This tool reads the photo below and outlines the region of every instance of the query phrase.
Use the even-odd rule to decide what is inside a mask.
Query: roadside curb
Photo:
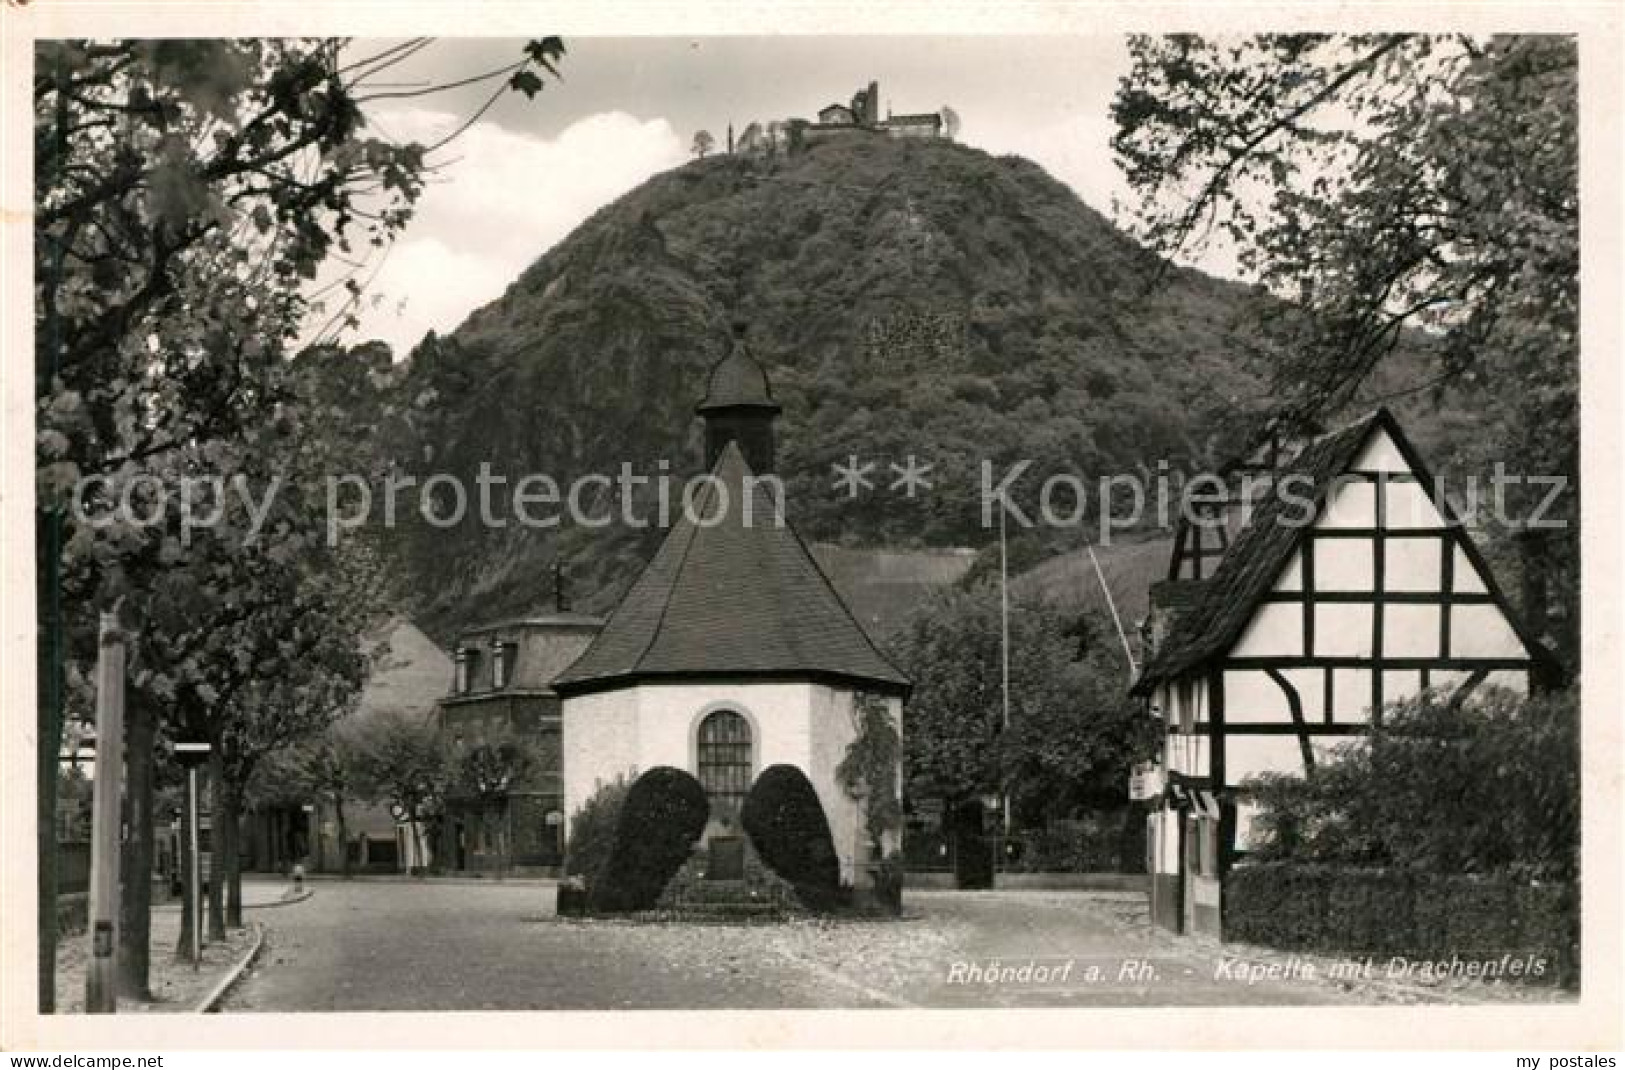
[[[288,906],[303,902],[313,896],[315,889],[306,889],[302,892],[293,896],[275,901],[253,904],[245,904],[243,909],[268,909]]]
[[[236,964],[193,1009],[197,1014],[215,1013],[224,997],[257,957],[263,948],[265,941],[266,929],[263,923],[256,922],[255,943]]]

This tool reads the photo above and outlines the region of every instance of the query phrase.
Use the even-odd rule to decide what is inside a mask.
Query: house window
[[[455,653],[455,667],[454,694],[466,694],[470,689],[470,652],[464,648],[458,648]]]
[[[697,745],[698,778],[711,801],[711,817],[726,824],[735,823],[751,781],[751,735],[748,723],[739,713],[729,710],[719,710],[706,717],[699,727]]]

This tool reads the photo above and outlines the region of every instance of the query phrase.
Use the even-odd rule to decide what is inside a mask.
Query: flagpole
[[[1001,598],[1001,670],[1002,734],[1007,734],[1010,726],[1009,616],[1008,575],[1008,564],[1005,511],[1001,508],[999,512]],[[1003,798],[1003,823],[1005,836],[1009,835],[1011,818],[1011,805],[1008,776],[1004,774],[1001,786]],[[1001,740],[1001,754],[1007,753],[1008,740]]]

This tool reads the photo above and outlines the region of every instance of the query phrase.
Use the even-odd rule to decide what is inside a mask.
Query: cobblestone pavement
[[[919,891],[910,893],[903,921],[810,921],[752,925],[640,923],[552,917],[553,887],[538,883],[323,882],[310,900],[265,913],[270,935],[266,952],[226,1003],[226,1012],[430,1009],[523,1009],[1250,1005],[1554,999],[1552,990],[1485,986],[1422,987],[1330,978],[1331,960],[1235,949],[1174,937],[1146,926],[1143,897],[1116,893]]]
[[[121,997],[118,1003],[119,1013],[189,1012],[213,988],[253,945],[252,928],[229,930],[225,940],[206,942],[202,959],[197,965],[175,959],[175,950],[180,934],[180,912],[155,906],[150,925],[149,981],[152,998],[150,1002]],[[59,945],[56,976],[57,1006],[62,1013],[82,1013],[85,1003],[85,977],[89,962],[88,937],[83,932],[66,936]]]

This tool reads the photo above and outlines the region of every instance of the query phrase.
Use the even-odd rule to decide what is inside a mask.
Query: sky
[[[533,100],[507,92],[464,133],[432,159],[442,163],[406,231],[385,256],[375,256],[356,276],[368,286],[359,325],[345,340],[382,338],[402,356],[430,330],[450,332],[476,309],[497,298],[520,273],[595,211],[655,174],[686,162],[695,131],[705,128],[723,145],[728,126],[799,116],[813,119],[818,109],[878,80],[882,111],[931,112],[949,105],[962,119],[958,141],[995,153],[1025,155],[1067,184],[1090,206],[1111,215],[1113,197],[1127,194],[1110,152],[1110,101],[1130,61],[1121,35],[1021,37],[722,37],[570,38],[559,72]],[[365,108],[374,134],[400,141],[430,142],[466,122],[492,94],[493,82],[422,96],[421,88],[463,80],[519,59],[522,40],[456,39],[437,41],[375,79]],[[373,55],[397,41],[355,41],[350,50],[356,58]],[[334,309],[330,291],[326,312],[312,319],[312,338]],[[334,264],[322,284],[353,268]]]

